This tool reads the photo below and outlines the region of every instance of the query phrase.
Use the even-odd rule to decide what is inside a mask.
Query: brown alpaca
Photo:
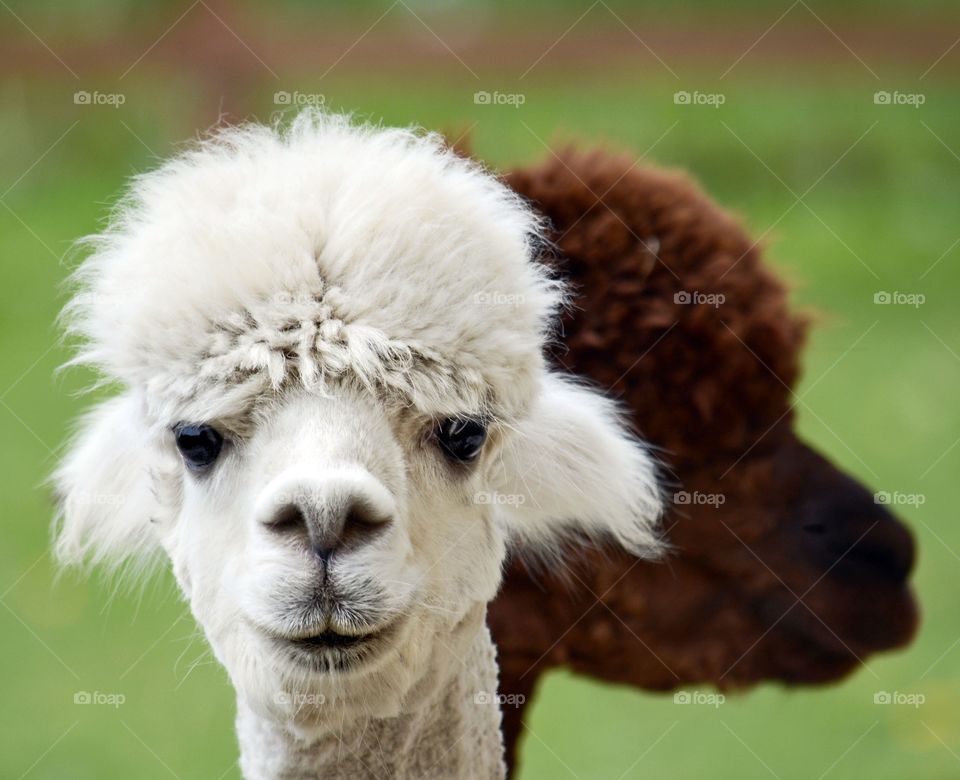
[[[612,549],[591,553],[568,574],[531,569],[516,559],[489,616],[501,663],[501,692],[530,696],[541,673],[560,665],[608,681],[663,691],[694,682],[731,690],[769,679],[795,685],[841,679],[871,653],[904,645],[914,633],[918,614],[907,583],[914,556],[910,533],[860,485],[798,439],[793,430],[792,395],[806,323],[789,310],[784,287],[763,265],[760,254],[740,227],[681,175],[633,167],[632,161],[602,153],[569,153],[538,166],[509,173],[507,182],[551,220],[560,270],[577,285],[576,306],[564,324],[565,349],[555,360],[620,397],[646,440],[659,447],[677,496],[664,522],[673,553],[666,562],[644,562]],[[514,767],[524,708],[507,707],[504,716],[509,761]]]

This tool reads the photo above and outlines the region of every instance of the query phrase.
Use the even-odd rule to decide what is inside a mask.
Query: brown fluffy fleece
[[[507,181],[551,221],[555,246],[553,261],[577,287],[576,305],[564,324],[565,349],[555,360],[621,398],[643,437],[660,449],[672,485],[665,528],[674,553],[664,562],[644,562],[612,549],[592,552],[571,570],[534,570],[517,557],[489,617],[501,661],[501,692],[530,696],[540,675],[559,665],[604,680],[662,691],[688,684],[712,684],[728,690],[771,679],[793,685],[819,683],[843,678],[873,652],[904,645],[915,631],[917,613],[907,582],[914,558],[910,534],[862,487],[798,439],[792,428],[792,388],[797,382],[805,322],[789,310],[784,286],[762,263],[760,252],[738,224],[680,174],[635,167],[631,160],[602,153],[568,152],[539,166],[508,173]],[[514,765],[524,709],[504,709],[509,761]]]

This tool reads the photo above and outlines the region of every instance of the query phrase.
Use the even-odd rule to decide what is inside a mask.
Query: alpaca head
[[[683,176],[638,167],[634,160],[603,153],[573,153],[510,176],[511,186],[534,202],[552,222],[564,270],[577,286],[576,314],[565,323],[564,366],[615,390],[648,440],[662,449],[675,487],[664,530],[674,552],[669,566],[650,566],[617,552],[596,560],[573,597],[566,583],[532,583],[523,565],[514,566],[490,617],[505,676],[532,686],[533,670],[565,662],[589,674],[660,690],[695,681],[735,687],[775,678],[793,684],[832,681],[849,673],[875,652],[905,645],[917,629],[917,610],[910,583],[915,548],[910,533],[865,486],[845,474],[797,437],[793,415],[806,322],[789,308],[785,285],[764,266],[755,241]],[[538,624],[521,634],[511,630],[513,616],[529,613],[535,604]]]
[[[79,271],[80,291],[66,311],[70,327],[84,342],[76,361],[92,365],[125,389],[92,412],[56,477],[62,505],[57,552],[67,561],[114,562],[162,549],[211,644],[247,705],[283,717],[339,712],[395,712],[446,650],[456,655],[499,585],[506,538],[512,533],[543,544],[570,528],[613,538],[639,552],[657,546],[650,527],[659,509],[652,463],[602,396],[548,372],[541,353],[563,292],[531,255],[538,224],[523,204],[487,172],[445,150],[435,137],[353,125],[342,117],[306,114],[285,131],[255,126],[226,132],[138,179],[107,232],[91,241],[91,254]]]

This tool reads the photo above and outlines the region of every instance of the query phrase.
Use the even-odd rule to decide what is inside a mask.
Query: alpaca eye
[[[448,457],[462,463],[470,463],[478,457],[485,441],[487,432],[485,424],[475,419],[465,418],[447,418],[440,423],[436,430],[436,438],[441,448]]]
[[[221,434],[209,425],[181,424],[174,427],[174,433],[177,446],[187,467],[193,471],[202,471],[211,465],[219,455],[223,444],[223,438]]]

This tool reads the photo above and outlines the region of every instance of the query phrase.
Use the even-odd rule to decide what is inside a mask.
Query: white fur
[[[542,380],[538,398],[527,417],[518,424],[493,473],[491,482],[497,486],[510,532],[523,541],[523,546],[549,554],[551,542],[567,519],[569,528],[597,538],[611,532],[619,542],[639,556],[656,555],[661,546],[652,525],[631,523],[621,525],[616,518],[656,517],[659,511],[659,495],[649,487],[656,483],[655,465],[646,451],[623,435],[624,424],[613,402],[570,378],[547,374]]]
[[[483,622],[484,606],[497,592],[508,534],[551,546],[551,535],[572,527],[614,536],[635,551],[652,552],[658,503],[651,461],[600,395],[546,372],[542,351],[563,290],[530,255],[538,223],[528,208],[487,172],[447,151],[436,136],[355,125],[343,117],[307,112],[285,130],[253,126],[227,131],[136,180],[107,232],[88,241],[92,252],[77,274],[81,288],[66,311],[69,327],[84,343],[75,362],[90,364],[128,389],[91,415],[56,476],[62,502],[57,550],[64,561],[110,561],[163,548],[212,646],[238,691],[244,770],[250,778],[351,773],[324,748],[334,733],[368,750],[372,737],[401,738],[406,750],[444,756],[457,737],[442,730],[445,715],[470,726],[471,735],[443,771],[481,777],[503,773],[491,708],[462,700],[477,684],[495,686],[495,670]],[[272,529],[270,509],[297,496],[319,514],[347,494],[363,494],[385,523],[369,542],[334,555],[328,576],[348,597],[322,614],[310,606],[319,571],[308,549]],[[358,635],[390,627],[380,654],[343,673],[311,669],[279,650],[274,637],[309,636],[325,629]],[[438,420],[457,415],[478,415],[490,421],[490,435],[478,463],[452,468],[430,436]],[[228,443],[210,473],[197,478],[180,464],[171,429],[178,422],[209,423],[226,433]],[[408,755],[391,766],[401,775],[427,766]]]

